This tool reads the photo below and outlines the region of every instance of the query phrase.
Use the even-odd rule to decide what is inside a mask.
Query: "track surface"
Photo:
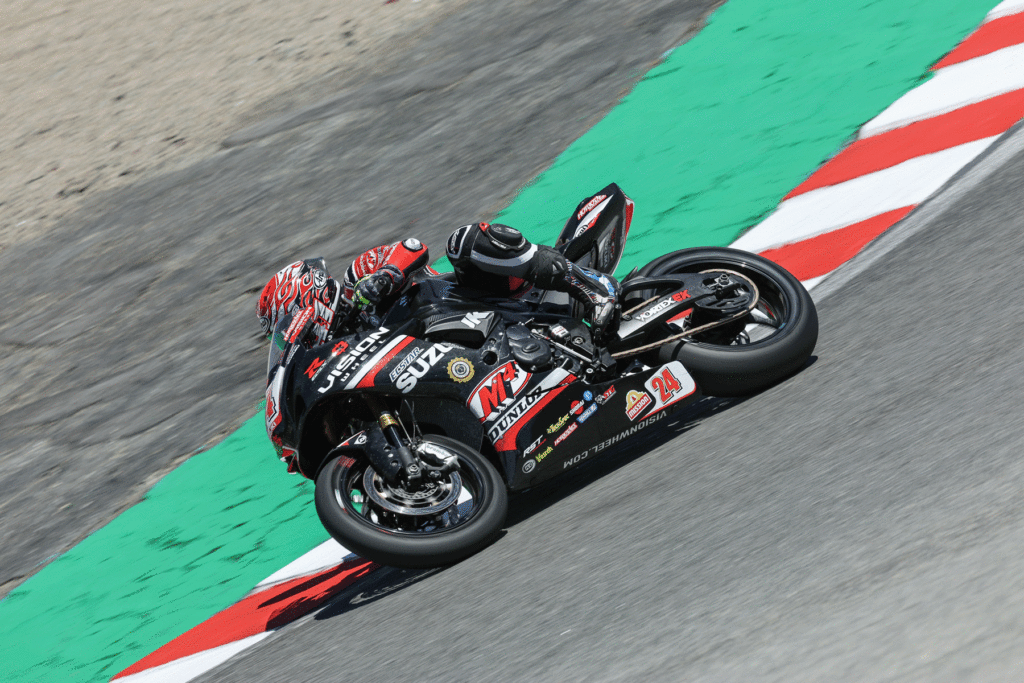
[[[613,454],[555,485],[517,500],[508,533],[492,547],[458,565],[433,574],[382,572],[376,585],[343,596],[333,607],[277,634],[251,653],[200,680],[361,680],[779,680],[1018,680],[1024,649],[1024,505],[1019,494],[1024,484],[1019,398],[1024,392],[1024,357],[1019,340],[1024,314],[1010,292],[1024,254],[1020,200],[1024,193],[1024,153],[1016,153],[1006,165],[818,304],[822,331],[816,362],[783,384],[742,402],[718,404],[693,420],[662,431],[661,444],[649,451]]]
[[[477,2],[401,49],[374,73],[325,78],[290,96],[289,103],[320,103],[266,120],[231,137],[231,149],[190,169],[98,199],[79,216],[38,241],[1,251],[0,330],[5,399],[0,414],[5,454],[0,461],[0,594],[142,495],[160,475],[252,414],[263,385],[257,371],[266,351],[252,312],[257,290],[275,270],[297,256],[325,255],[336,270],[365,248],[409,234],[418,235],[439,254],[453,226],[491,216],[509,201],[522,179],[532,177],[599,118],[668,49],[679,44],[720,0],[593,0],[563,4],[524,0],[513,3]],[[567,197],[567,212],[579,198]]]

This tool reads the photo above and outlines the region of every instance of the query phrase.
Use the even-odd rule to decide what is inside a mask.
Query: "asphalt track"
[[[321,680],[511,681],[528,680],[985,681],[1018,680],[1024,660],[1024,502],[1020,397],[1024,394],[1023,309],[1015,300],[1024,228],[1024,136],[1018,131],[891,235],[837,273],[840,288],[823,286],[818,304],[822,332],[813,364],[782,384],[746,400],[714,403],[649,437],[648,447],[611,454],[559,482],[516,499],[509,530],[495,545],[452,568],[423,574],[385,570],[317,615],[284,629],[250,652],[198,681]],[[978,168],[999,167],[978,185]]]
[[[0,425],[4,448],[0,474],[0,594],[135,501],[161,476],[184,458],[223,436],[252,414],[263,387],[257,369],[266,351],[252,312],[256,292],[273,271],[314,244],[336,269],[367,247],[414,233],[439,253],[453,226],[495,214],[519,188],[602,116],[663,53],[690,35],[719,0],[598,0],[553,4],[529,0],[513,3],[477,3],[400,47],[384,63],[357,73],[330,74],[260,111],[279,111],[228,138],[225,152],[196,165],[145,184],[99,197],[79,215],[38,240],[1,250],[0,372],[4,378]]]

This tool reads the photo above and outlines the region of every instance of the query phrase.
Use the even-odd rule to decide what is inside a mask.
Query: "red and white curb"
[[[323,606],[340,592],[378,568],[375,564],[357,557],[333,540],[329,540],[263,580],[245,598],[183,634],[114,676],[119,683],[179,683],[190,680],[217,666],[269,636],[276,630]]]
[[[742,236],[731,246],[758,253],[786,267],[810,289],[932,195],[1024,116],[1024,0],[1005,0],[988,13],[983,24],[933,67],[933,77],[903,96],[860,129],[857,138],[794,189],[766,219]],[[275,630],[327,604],[336,594],[374,571],[378,566],[355,556],[331,539],[260,582],[249,595],[114,676],[121,683],[184,683],[212,669],[269,636]]]
[[[981,26],[932,67],[932,77],[903,96],[862,127],[854,140],[787,195],[773,213],[734,242],[731,246],[760,254],[788,268],[809,290],[945,185],[954,175],[983,152],[1024,115],[1024,0],[1006,0],[989,12]]]

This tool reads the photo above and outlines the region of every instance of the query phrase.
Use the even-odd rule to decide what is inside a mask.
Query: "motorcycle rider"
[[[300,341],[312,345],[323,344],[334,336],[337,324],[345,317],[341,309],[353,306],[361,311],[372,311],[397,295],[410,278],[422,272],[429,277],[439,274],[428,266],[428,249],[418,240],[410,239],[370,249],[355,259],[347,269],[342,284],[329,275],[323,258],[296,261],[275,274],[263,289],[256,308],[264,334],[272,333],[280,319],[291,312],[295,315],[286,335],[288,342]],[[596,339],[614,332],[619,320],[618,283],[612,277],[582,268],[551,247],[531,243],[518,230],[506,225],[481,222],[458,227],[448,239],[446,251],[460,285],[515,298],[523,295],[534,286],[566,293],[582,304]]]

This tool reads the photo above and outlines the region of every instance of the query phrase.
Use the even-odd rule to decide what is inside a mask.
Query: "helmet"
[[[256,311],[264,335],[269,335],[282,317],[295,310],[313,305],[317,301],[334,309],[340,290],[337,281],[328,275],[324,258],[315,258],[295,262],[278,271],[267,283],[263,289],[256,306]]]

